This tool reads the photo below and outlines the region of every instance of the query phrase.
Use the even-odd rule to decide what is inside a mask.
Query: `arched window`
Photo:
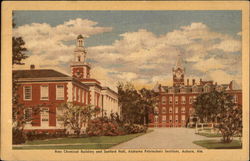
[[[163,107],[162,109],[162,113],[165,114],[166,112],[166,107]]]
[[[162,96],[162,104],[166,104],[166,96]]]

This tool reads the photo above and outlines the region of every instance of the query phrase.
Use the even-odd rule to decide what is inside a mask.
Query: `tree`
[[[79,136],[83,127],[83,124],[86,123],[94,116],[100,111],[99,108],[93,108],[93,106],[89,105],[80,106],[70,102],[66,103],[60,104],[62,105],[58,107],[62,112],[62,113],[57,115],[58,119],[62,120],[64,127],[70,127],[74,132],[77,136]]]
[[[123,119],[125,123],[134,124],[148,124],[149,122],[149,113],[151,113],[156,102],[156,93],[150,90],[143,88],[141,90],[137,91],[131,82],[126,82],[125,84],[120,82],[118,85],[118,96],[119,104],[121,107],[121,111],[122,119]]]
[[[140,102],[140,106],[142,107],[141,109],[143,110],[142,113],[144,117],[143,123],[148,125],[149,121],[149,114],[153,112],[154,110],[154,108],[157,102],[157,95],[153,90],[149,90],[145,88],[141,88],[143,89],[139,90],[139,93],[141,97]]]
[[[17,129],[18,130],[13,130],[13,132],[19,130],[23,131],[24,125],[27,122],[31,121],[30,118],[28,118],[24,117],[24,114],[25,106],[19,102],[19,98],[18,91],[19,85],[16,83],[18,82],[16,77],[13,72],[12,83],[12,106],[13,104],[12,112],[13,128]],[[21,65],[25,64],[21,61],[28,57],[26,54],[27,50],[24,46],[25,44],[24,39],[23,41],[22,37],[12,37],[12,65],[19,64],[17,65]],[[14,18],[12,21],[12,27],[15,28],[16,24],[15,26]],[[34,110],[35,113],[38,110]]]
[[[232,137],[237,133],[241,133],[242,127],[242,109],[240,105],[234,103],[232,95],[229,94],[224,92],[219,92],[215,90],[212,91],[212,92],[199,95],[194,103],[194,107],[195,109],[196,115],[200,118],[201,122],[207,122],[211,121],[214,122],[218,122],[218,126],[217,127],[220,131],[223,137],[223,142],[224,142],[228,143],[232,141]]]

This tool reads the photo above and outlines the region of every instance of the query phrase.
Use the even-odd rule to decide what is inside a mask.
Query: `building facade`
[[[70,65],[71,71],[71,76],[66,75],[57,71],[50,69],[35,69],[35,65],[31,65],[30,70],[13,70],[13,76],[17,83],[18,102],[26,107],[24,111],[20,112],[27,118],[31,118],[32,121],[26,123],[24,129],[27,131],[35,130],[36,131],[45,131],[50,132],[61,131],[65,129],[62,122],[56,116],[60,114],[59,105],[66,102],[72,102],[78,105],[91,105],[101,109],[99,116],[103,116],[106,113],[108,117],[111,113],[118,113],[120,116],[120,110],[118,104],[118,93],[108,87],[103,87],[99,81],[93,78],[91,78],[90,73],[91,68],[89,64],[86,63],[86,51],[83,45],[83,38],[80,34],[77,38],[77,45],[74,54],[74,59]],[[34,112],[37,108],[39,108],[39,112]]]
[[[186,127],[189,122],[190,124],[195,111],[194,110],[193,103],[199,94],[204,93],[212,91],[210,90],[225,91],[228,93],[232,94],[235,103],[242,104],[242,91],[233,80],[228,84],[222,84],[218,85],[216,82],[210,81],[203,81],[201,78],[198,83],[194,78],[190,83],[188,78],[185,83],[184,81],[185,75],[185,69],[182,64],[182,60],[180,55],[178,55],[177,61],[175,65],[172,70],[173,74],[173,86],[163,86],[157,83],[154,88],[154,91],[158,93],[159,95],[157,99],[157,103],[154,109],[154,113],[150,114],[150,122],[149,127]]]

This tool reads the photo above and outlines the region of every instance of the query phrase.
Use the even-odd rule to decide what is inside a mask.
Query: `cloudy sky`
[[[165,85],[172,85],[172,68],[174,65],[178,54],[182,54],[186,71],[185,78],[193,78],[207,80],[213,80],[219,83],[228,83],[232,80],[236,80],[241,86],[241,11],[15,11],[14,16],[16,27],[13,31],[13,36],[22,36],[28,49],[29,58],[24,61],[26,65],[20,66],[15,66],[14,69],[21,69],[28,68],[30,64],[35,64],[37,68],[52,68],[65,73],[70,73],[69,65],[73,58],[73,51],[75,47],[75,40],[78,34],[84,35],[89,37],[85,40],[85,46],[87,50],[87,61],[91,63],[92,69],[91,73],[93,77],[99,80],[104,84],[114,86],[116,81],[132,81],[138,88],[145,87],[152,87],[157,81]]]

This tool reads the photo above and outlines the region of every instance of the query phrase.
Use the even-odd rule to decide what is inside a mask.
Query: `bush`
[[[65,131],[58,131],[51,133],[50,133],[46,131],[42,132],[30,131],[26,133],[27,139],[27,140],[31,141],[36,140],[41,140],[53,138],[58,138],[68,136],[65,133]]]
[[[13,135],[12,136],[12,140],[13,144],[21,144],[26,142],[26,138],[25,133],[21,130],[20,130],[17,128],[13,128],[12,131]]]
[[[124,129],[120,127],[119,127],[118,123],[114,120],[112,120],[106,117],[102,117],[104,118],[96,118],[90,121],[88,124],[86,131],[87,135],[92,136],[114,136],[121,135],[125,134]]]
[[[136,124],[124,124],[124,128],[127,134],[131,134],[138,133],[146,132],[147,130],[147,126]]]

